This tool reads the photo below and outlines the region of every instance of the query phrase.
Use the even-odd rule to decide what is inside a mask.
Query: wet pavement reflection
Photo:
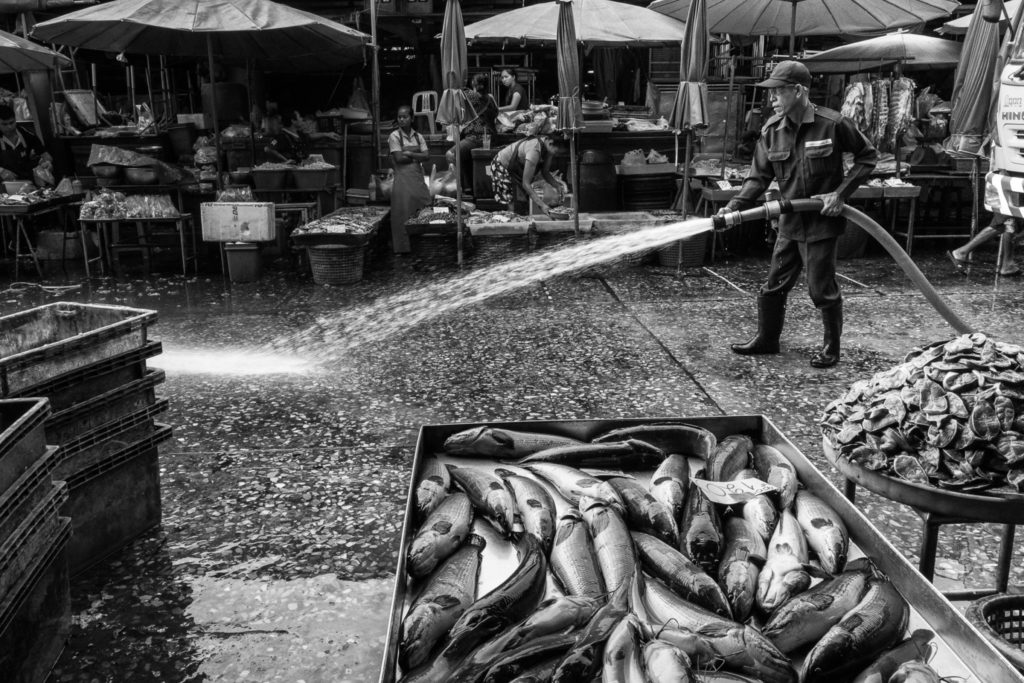
[[[373,681],[379,670],[412,454],[419,425],[463,421],[765,414],[837,484],[839,480],[822,456],[817,421],[823,407],[855,381],[896,364],[915,346],[955,335],[887,258],[881,254],[839,263],[847,309],[842,363],[830,371],[813,370],[807,361],[820,340],[820,319],[802,289],[792,296],[781,355],[757,358],[734,356],[727,345],[753,333],[754,295],[767,269],[764,253],[718,258],[704,270],[622,266],[540,282],[333,357],[311,359],[271,344],[320,321],[438,276],[381,265],[355,286],[316,287],[308,275],[270,270],[255,284],[231,284],[216,276],[81,280],[55,273],[44,284],[84,284],[58,297],[34,288],[0,293],[0,310],[6,314],[56,300],[119,304],[156,309],[160,320],[151,333],[165,348],[149,365],[167,370],[167,380],[157,390],[172,406],[162,421],[174,427],[174,439],[160,448],[163,525],[72,581],[74,625],[71,639],[51,679],[55,681]],[[969,278],[956,274],[939,248],[914,253],[919,266],[966,320],[995,338],[1020,344],[1024,286],[1020,279],[994,283],[991,264],[977,264]],[[948,583],[985,586],[994,582],[998,528],[958,525],[940,534],[938,573]],[[920,536],[918,518],[906,508],[863,492],[857,500],[867,515],[915,563]],[[1010,582],[1024,584],[1019,555]]]

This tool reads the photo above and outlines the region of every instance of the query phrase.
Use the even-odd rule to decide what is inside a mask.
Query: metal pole
[[[580,237],[579,218],[579,209],[580,203],[579,192],[577,154],[576,136],[577,132],[574,126],[570,131],[570,169],[573,197],[573,206],[574,236]]]
[[[452,125],[451,128],[454,145],[455,155],[456,200],[457,199],[456,211],[457,239],[457,264],[461,267],[463,263],[463,228],[462,205],[461,161],[461,154],[459,150],[460,140],[460,125]]]
[[[221,142],[219,132],[217,126],[218,121],[217,100],[215,85],[214,59],[213,55],[212,36],[207,33],[207,51],[210,79],[212,119],[213,117],[212,128],[216,150],[216,164],[217,176],[214,184],[215,190],[219,190],[221,187],[222,167],[221,152]]]
[[[371,0],[370,5],[371,39],[371,83],[372,149],[372,170],[375,172],[379,170],[380,120],[380,82],[378,52],[379,52],[377,29],[377,0]],[[460,250],[460,263],[461,261],[461,248]]]
[[[789,52],[791,57],[795,56],[795,42],[796,26],[797,0],[791,0],[792,5],[790,33]]]

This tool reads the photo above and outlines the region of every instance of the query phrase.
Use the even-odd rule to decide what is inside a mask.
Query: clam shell
[[[1016,416],[1014,405],[1012,400],[1004,395],[995,396],[993,403],[993,407],[998,421],[1002,430],[1007,431],[1011,430]]]
[[[985,441],[991,441],[999,434],[1001,427],[994,408],[992,404],[986,401],[977,401],[971,413],[969,420],[968,425],[978,438]]]
[[[893,471],[901,478],[907,481],[922,484],[928,484],[928,477],[918,459],[912,456],[905,454],[895,456],[892,467]]]

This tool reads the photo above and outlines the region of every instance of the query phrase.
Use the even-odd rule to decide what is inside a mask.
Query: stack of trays
[[[160,352],[160,343],[147,340],[147,327],[156,322],[156,312],[117,306],[58,303],[0,318],[0,386],[4,397],[41,396],[49,398],[53,411],[44,424],[45,443],[61,447],[53,469],[53,478],[67,482],[67,499],[62,501],[61,514],[71,518],[73,532],[66,555],[72,575],[99,561],[160,522],[161,512],[157,445],[171,437],[171,428],[155,422],[155,417],[168,408],[167,400],[157,400],[154,387],[165,380],[163,371],[146,368],[146,360]]]
[[[60,509],[67,499],[67,485],[50,480],[58,461],[58,447],[45,445],[44,423],[51,410],[46,398],[0,400],[0,502],[0,681],[44,681],[60,654],[70,632],[70,605],[68,571],[65,550],[70,532],[70,520],[60,516]]]

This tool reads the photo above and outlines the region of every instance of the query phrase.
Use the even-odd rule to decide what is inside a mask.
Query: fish
[[[765,544],[769,542],[778,523],[779,514],[776,506],[767,494],[761,494],[749,499],[741,505],[741,513],[744,519],[750,523]],[[754,479],[760,478],[755,470],[750,469],[739,472],[733,480]]]
[[[537,537],[546,553],[550,552],[555,535],[556,513],[555,503],[547,489],[534,479],[516,474],[505,469],[496,469],[495,474],[501,477],[512,493],[525,532],[530,533]]]
[[[576,633],[568,633],[554,633],[536,637],[522,642],[517,646],[500,654],[489,666],[483,678],[484,683],[504,683],[528,670],[532,665],[539,661],[547,660],[555,656],[561,656],[575,643]]]
[[[906,629],[909,616],[909,604],[886,578],[872,578],[868,589],[858,604],[852,609],[815,644],[805,658],[801,680],[805,683],[818,683],[824,681],[834,681],[844,676],[849,676],[863,669],[881,653],[899,641]]]
[[[641,484],[634,479],[622,477],[614,477],[607,480],[619,495],[624,502],[626,511],[626,520],[630,528],[651,534],[674,546],[678,545],[679,539],[678,525],[671,511],[659,501]]]
[[[567,595],[587,597],[593,597],[605,595],[605,587],[589,530],[580,513],[576,509],[571,509],[560,518],[550,554],[550,564],[552,572],[561,588]]]
[[[648,680],[652,683],[693,683],[697,680],[694,675],[689,657],[682,650],[663,640],[652,640],[644,645],[642,651],[642,657]]]
[[[551,679],[556,667],[563,657],[559,655],[541,660],[531,665],[521,673],[508,683],[548,683]]]
[[[823,570],[832,575],[842,572],[846,564],[849,547],[849,534],[845,525],[834,509],[817,496],[805,490],[799,490],[794,499],[794,512],[807,540],[809,548],[814,551]]]
[[[734,625],[734,621],[683,599],[657,578],[644,576],[643,604],[648,622],[660,626],[668,625],[699,632],[704,627],[710,625]]]
[[[446,558],[462,545],[469,532],[473,517],[473,509],[469,499],[464,493],[455,492],[447,496],[444,500],[426,519],[417,532],[410,544],[407,554],[407,572],[414,577],[426,577]]]
[[[745,435],[731,435],[720,441],[706,463],[707,477],[713,481],[731,481],[739,471],[746,469],[749,465],[751,452],[754,447],[753,441]]]
[[[506,650],[517,647],[526,641],[553,634],[574,632],[586,625],[605,601],[604,597],[572,596],[565,596],[546,600],[537,607],[536,611],[519,624],[514,627],[512,636],[505,645]]]
[[[512,538],[517,514],[517,507],[512,494],[500,479],[489,472],[472,468],[448,465],[449,472],[455,482],[465,491],[476,510],[495,526],[500,533],[507,538]]]
[[[597,479],[576,468],[553,463],[535,463],[524,467],[529,471],[552,485],[564,499],[578,506],[580,497],[584,495],[604,501],[616,509],[621,513],[625,513],[625,505],[621,498],[611,485]]]
[[[678,454],[670,454],[657,468],[650,479],[650,491],[652,496],[668,508],[677,524],[681,522],[685,507],[687,494],[689,487],[689,463],[685,456]]]
[[[939,675],[930,665],[923,661],[911,660],[901,664],[894,674],[890,678],[888,683],[942,683],[943,680]]]
[[[933,632],[926,629],[917,629],[909,637],[883,653],[871,664],[865,669],[859,673],[852,683],[887,683],[903,662],[914,660],[927,660],[930,654],[930,641],[936,636]]]
[[[551,677],[551,683],[577,683],[581,681],[589,681],[599,673],[603,662],[601,657],[603,646],[614,628],[629,612],[628,596],[631,587],[629,583],[624,583],[610,594],[607,602],[595,614],[577,638],[576,642],[567,654],[560,660]]]
[[[601,468],[615,468],[625,471],[653,469],[662,463],[666,456],[664,451],[638,439],[628,439],[621,441],[561,446],[539,451],[511,463],[519,466],[539,462],[557,463],[574,467]]]
[[[589,503],[582,513],[594,543],[595,552],[607,590],[613,591],[624,582],[628,582],[636,571],[638,562],[628,527],[619,512],[602,501],[584,498],[583,503]]]
[[[657,626],[647,620],[641,620],[640,625],[641,640],[646,641],[660,640],[668,643],[687,655],[692,669],[704,671],[715,670],[721,667],[722,659],[707,638],[690,629],[667,625],[663,626]]]
[[[704,459],[708,458],[717,444],[717,440],[713,433],[700,427],[683,423],[647,423],[611,430],[592,439],[592,443],[602,443],[612,441],[621,441],[632,438],[641,440],[666,452]]]
[[[795,497],[798,485],[798,478],[795,468],[781,452],[774,447],[764,444],[754,445],[752,461],[755,469],[762,480],[775,487],[778,491],[773,495],[777,498],[778,510],[786,510],[791,506]]]
[[[764,565],[766,558],[766,547],[760,536],[749,522],[742,517],[733,515],[726,519],[723,526],[725,546],[717,577],[731,611],[732,617],[740,622],[744,622],[749,616],[754,603],[760,567]]]
[[[618,622],[610,634],[604,648],[601,683],[644,683],[642,652],[639,637],[639,625],[635,616],[629,614]]]
[[[644,533],[633,531],[631,534],[642,566],[650,574],[659,579],[680,597],[727,618],[731,618],[732,614],[726,595],[714,579],[679,551],[659,539]]]
[[[779,606],[762,629],[762,633],[784,653],[790,653],[803,646],[815,643],[834,625],[859,603],[867,589],[873,573],[870,563],[855,561],[850,569],[833,578],[820,583]]]
[[[783,510],[779,523],[767,547],[767,559],[759,575],[755,602],[764,612],[769,613],[796,595],[801,593],[809,587],[812,576],[827,577],[821,570],[809,564],[808,551],[805,537],[794,515],[788,510]]]
[[[423,459],[419,478],[415,492],[415,497],[418,519],[423,520],[442,502],[447,495],[450,484],[450,477],[447,469],[437,457],[430,456]]]
[[[484,425],[464,430],[451,435],[445,441],[443,447],[444,452],[453,456],[481,456],[497,459],[521,458],[539,451],[560,446],[568,446],[583,443],[573,438],[548,434],[518,431]]]
[[[684,554],[699,565],[707,573],[712,574],[717,567],[723,547],[719,518],[714,505],[697,486],[691,481],[683,518],[680,528],[680,548]]]
[[[753,627],[736,623],[726,624],[721,623],[707,625],[698,629],[698,633],[707,639],[722,660],[724,668],[752,677],[763,683],[797,683],[798,675],[787,656],[781,652],[766,638]]]
[[[476,600],[481,557],[487,541],[476,534],[470,534],[465,543],[452,555],[446,559],[428,579],[422,591],[412,603],[402,623],[399,648],[399,662],[404,671],[424,664],[431,652],[469,605]]]

